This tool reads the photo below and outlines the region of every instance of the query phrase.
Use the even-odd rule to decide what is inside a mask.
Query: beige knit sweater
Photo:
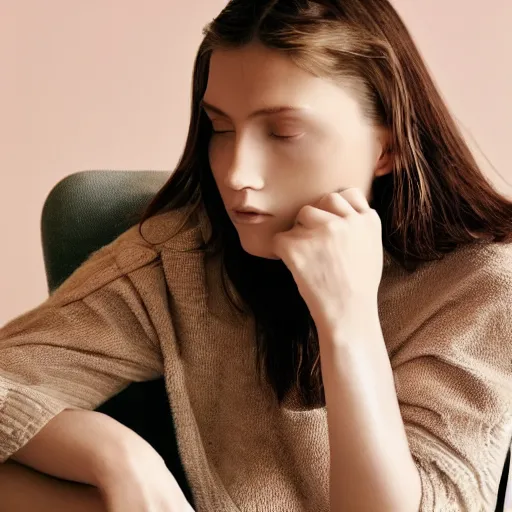
[[[208,229],[205,219],[197,216],[178,235],[167,241],[180,221],[179,213],[167,212],[151,219],[144,228],[147,244],[134,227],[95,253],[44,303],[0,328],[0,461],[5,461],[53,417],[67,407],[93,409],[133,381],[148,380],[164,374],[176,426],[179,449],[195,499],[197,512],[328,512],[329,458],[326,409],[301,410],[291,396],[280,409],[269,387],[259,387],[254,368],[255,349],[253,321],[234,312],[221,289],[219,261],[199,249]],[[386,257],[379,299],[381,323],[393,367],[397,393],[411,449],[421,475],[423,490],[421,511],[493,511],[501,471],[512,434],[512,245],[465,246],[441,261],[424,264],[411,276]]]

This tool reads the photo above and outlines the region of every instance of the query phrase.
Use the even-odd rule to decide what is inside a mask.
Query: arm
[[[0,329],[0,449],[0,462],[4,461],[20,450],[54,418],[67,409],[92,410],[132,382],[154,379],[163,373],[163,365],[158,340],[145,303],[128,275],[122,272],[116,262],[116,255],[112,246],[106,246],[91,257],[43,304],[13,320]],[[124,259],[137,259],[131,269],[136,270],[155,257],[148,251],[142,259],[136,248],[125,247]],[[34,452],[28,449],[23,463],[30,464]],[[151,271],[158,274],[157,266],[151,266]]]
[[[494,506],[503,464],[512,438],[512,272],[512,244],[474,244],[463,248],[417,271],[413,279],[403,279],[388,302],[393,327],[388,344],[393,371],[386,360],[384,340],[378,320],[376,303],[383,269],[380,219],[360,190],[352,188],[324,196],[316,205],[302,208],[292,229],[274,236],[274,251],[290,270],[317,327],[326,400],[331,451],[331,500],[335,510],[361,510],[361,499],[367,510],[418,510],[424,512],[451,510],[482,511]],[[393,393],[393,376],[400,410]],[[348,468],[352,464],[355,472],[354,478]],[[405,445],[404,427],[410,452]]]
[[[46,474],[63,479],[91,485],[98,489],[108,510],[123,512],[129,506],[131,510],[145,510],[156,503],[167,506],[166,510],[192,511],[178,484],[167,468],[162,458],[147,442],[131,430],[108,416],[93,411],[65,410],[54,418],[22,448],[13,455],[12,459]],[[58,490],[54,485],[51,492],[42,492],[41,496],[47,499],[60,499],[57,494],[66,494],[73,490],[62,486]],[[83,501],[97,503],[97,496],[90,492],[86,495],[86,489],[80,489]],[[97,510],[104,510],[98,505]],[[138,502],[141,508],[135,507]],[[44,483],[39,479],[39,485]]]
[[[429,512],[440,510],[464,510],[470,512],[494,510],[501,473],[512,436],[512,280],[508,258],[486,262],[470,256],[465,266],[456,261],[453,269],[447,266],[444,278],[434,279],[427,271],[416,283],[418,297],[422,298],[409,313],[414,312],[414,317],[395,316],[404,339],[390,340],[393,344],[391,366],[385,359],[381,334],[374,309],[366,308],[351,313],[352,323],[344,315],[339,330],[330,329],[320,335],[332,458],[332,504],[369,497],[366,510],[381,509],[373,496],[404,498],[414,511]],[[363,475],[367,482],[358,482],[351,468]],[[411,470],[411,456],[418,472]],[[404,428],[409,448],[404,442]],[[421,491],[418,497],[418,476]],[[353,486],[344,483],[347,477]]]
[[[6,464],[0,470],[0,486],[7,510],[27,510],[37,504],[38,510],[89,510],[119,512],[130,510],[148,510],[158,505],[159,510],[178,511],[193,511],[176,481],[161,458],[149,444],[132,431],[109,417],[99,413],[88,411],[66,410],[56,416],[22,448],[15,453],[12,459],[36,469],[44,474],[40,475],[27,469],[23,471],[20,466]],[[68,481],[51,479],[45,474],[90,485],[80,486]]]
[[[21,511],[40,512],[70,511],[77,512],[107,512],[107,508],[98,489],[92,486],[80,484],[73,482],[54,478],[31,469],[21,464],[9,460],[5,463],[0,465],[0,489],[2,512],[17,512]]]
[[[421,484],[419,475],[410,452],[395,390],[392,372],[383,337],[376,306],[346,310],[340,317],[337,329],[318,327],[319,339],[321,350],[321,363],[327,409],[330,449],[330,492],[331,510],[395,512],[418,512],[421,495]]]
[[[495,248],[480,249],[481,255],[469,253],[462,266],[460,256],[452,272],[448,265],[446,275],[432,284],[428,294],[433,300],[423,301],[423,306],[409,324],[409,335],[394,352],[392,361],[398,398],[410,448],[418,469],[422,484],[421,511],[446,510],[463,510],[469,512],[494,511],[500,479],[512,437],[512,281],[510,251],[511,247]]]
[[[321,368],[326,402],[330,449],[330,501],[332,511],[417,512],[421,494],[420,479],[409,450],[393,385],[393,378],[379,321],[377,302],[378,290],[382,275],[383,261],[380,220],[377,213],[371,209],[363,192],[351,187],[339,193],[327,194],[313,206],[306,206],[300,210],[293,228],[274,237],[274,251],[290,270],[315,324],[319,339]]]
[[[103,490],[118,478],[138,473],[144,464],[163,464],[163,461],[156,451],[143,439],[130,429],[108,416],[94,411],[72,410],[68,409],[58,414],[51,420],[25,445],[14,454],[11,459],[44,473],[55,477],[91,485]]]
[[[108,416],[90,411],[134,381],[150,380],[164,373],[158,337],[149,314],[165,311],[167,296],[157,290],[165,290],[165,279],[161,267],[152,263],[157,255],[149,248],[136,244],[123,245],[123,254],[116,254],[114,245],[103,248],[82,265],[45,303],[12,321],[0,330],[0,463],[10,458],[27,466],[56,477],[97,486],[108,511],[143,510],[158,506],[170,511],[191,509],[176,481],[161,458],[145,440]],[[0,487],[15,476],[18,487],[24,485],[40,494],[42,500],[36,505],[51,508],[53,503],[82,502],[97,503],[98,495],[70,482],[54,480],[14,465],[1,470]],[[11,497],[17,507],[26,501],[23,495],[14,490]],[[132,273],[144,276],[141,280],[132,281]],[[123,263],[123,271],[117,264],[118,255]]]

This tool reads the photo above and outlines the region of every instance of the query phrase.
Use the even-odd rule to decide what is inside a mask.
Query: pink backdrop
[[[155,0],[143,3],[133,0],[44,0],[0,0],[0,245],[0,324],[45,300],[46,288],[40,243],[39,224],[42,206],[47,194],[54,184],[68,174],[85,169],[172,169],[183,146],[188,120],[190,79],[194,55],[201,38],[201,28],[225,5],[225,0],[192,0],[188,1]],[[395,0],[418,43],[442,91],[473,146],[477,143],[489,161],[477,153],[489,175],[503,192],[510,196],[512,189],[500,176],[512,184],[512,168],[509,163],[510,123],[512,116],[512,67],[509,60],[512,47],[512,2],[508,0],[486,0],[484,9],[477,0]]]
[[[0,59],[2,70],[0,84],[0,325],[43,300],[46,294],[39,230],[39,220],[44,199],[54,184],[66,175],[84,169],[105,168],[116,169],[172,169],[183,146],[188,118],[189,87],[193,58],[201,37],[201,28],[225,5],[225,0],[193,0],[189,1],[155,0],[143,4],[133,0],[90,0],[86,2],[63,0],[0,0]],[[507,27],[512,19],[512,2],[508,0],[488,0],[484,10],[477,1],[457,0],[396,0],[395,4],[406,19],[454,113],[498,171],[512,182],[512,171],[508,159],[509,121],[512,116],[512,67],[508,64],[512,47],[512,32]],[[498,186],[508,193],[511,189],[485,164]]]

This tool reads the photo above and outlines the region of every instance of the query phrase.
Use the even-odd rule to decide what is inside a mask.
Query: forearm
[[[60,478],[101,487],[118,473],[124,472],[128,473],[137,462],[137,458],[142,459],[148,457],[155,459],[159,457],[150,445],[134,432],[115,420],[103,414],[91,411],[65,410],[54,418],[22,448],[10,458],[43,473]]]
[[[331,462],[331,511],[369,511],[418,512],[421,495],[420,479],[409,449],[394,386],[393,376],[377,313],[363,310],[347,312],[347,321],[341,319],[336,328],[320,329],[321,361],[327,408]]]
[[[17,512],[21,511],[40,512],[70,511],[77,512],[107,512],[107,507],[98,489],[92,486],[77,483],[58,479],[38,472],[16,462],[8,460],[5,464],[0,464],[0,484],[1,508],[2,512]]]
[[[92,485],[98,489],[108,511],[123,512],[127,510],[152,510],[158,507],[166,510],[193,511],[174,477],[170,472],[161,456],[139,435],[113,419],[103,414],[90,411],[65,410],[53,419],[28,443],[11,458],[16,461],[46,474],[63,479]],[[97,495],[87,495],[87,499],[97,499]]]

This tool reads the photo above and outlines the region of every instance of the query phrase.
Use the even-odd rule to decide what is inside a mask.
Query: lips
[[[263,211],[256,208],[248,207],[237,207],[232,209],[233,212],[241,214],[248,214],[265,215],[269,215],[268,213]]]
[[[230,216],[235,225],[256,225],[265,223],[273,216],[259,209],[247,206],[241,206],[231,210]]]

